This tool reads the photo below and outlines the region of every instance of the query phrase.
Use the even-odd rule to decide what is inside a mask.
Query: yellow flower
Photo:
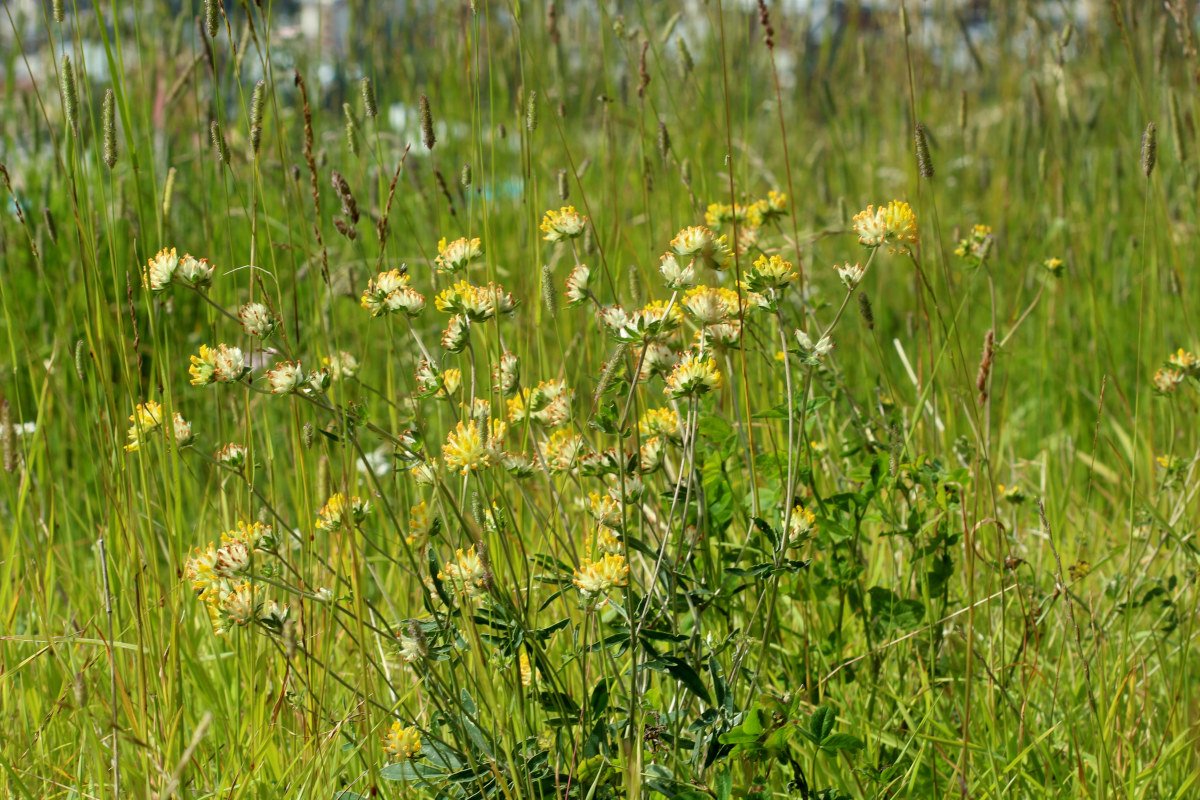
[[[431,514],[427,502],[423,500],[417,504],[411,507],[409,513],[409,530],[405,540],[409,546],[420,546],[426,541],[434,526],[435,522]]]
[[[464,592],[471,597],[480,597],[486,590],[487,572],[482,560],[477,553],[475,545],[471,545],[467,550],[457,549],[455,559],[444,564],[438,575],[439,579],[450,584],[458,591]]]
[[[1181,471],[1185,465],[1182,459],[1172,455],[1165,454],[1156,457],[1156,462],[1160,468],[1169,473],[1177,473]]]
[[[322,363],[328,370],[332,381],[353,378],[357,373],[359,364],[356,358],[351,353],[344,351],[339,351],[334,354],[323,358]]]
[[[816,518],[812,511],[797,504],[793,509],[788,521],[789,540],[793,545],[801,543],[816,526]]]
[[[540,225],[545,241],[556,242],[577,238],[583,233],[587,222],[587,218],[579,214],[573,206],[565,206],[557,210],[547,210]]]
[[[366,289],[361,296],[360,305],[374,317],[400,312],[410,317],[418,316],[425,307],[425,298],[409,285],[409,276],[399,269],[394,269],[380,273],[369,281]]]
[[[458,422],[455,429],[449,434],[442,450],[442,458],[448,468],[465,475],[489,467],[491,462],[491,455],[476,420],[472,420],[468,423]]]
[[[639,431],[644,436],[663,436],[673,441],[678,441],[683,433],[679,415],[675,410],[668,407],[661,407],[654,409],[649,409],[644,413],[639,422]]]
[[[1064,271],[1064,262],[1061,258],[1051,257],[1044,260],[1043,267],[1054,277],[1060,277]]]
[[[583,452],[585,445],[582,437],[565,428],[557,430],[540,448],[548,470],[552,472],[567,472],[573,469]]]
[[[457,394],[462,384],[462,374],[460,369],[456,368],[448,368],[441,373],[441,385],[437,395],[448,397],[451,395]]]
[[[906,202],[894,200],[877,209],[872,205],[868,205],[866,209],[853,217],[853,229],[858,234],[860,243],[868,247],[878,247],[886,243],[890,245],[889,250],[894,253],[907,251],[911,245],[917,242],[916,217],[910,205]]]
[[[518,671],[521,683],[525,687],[529,687],[533,684],[534,670],[531,664],[530,658],[526,652],[522,651],[519,656],[518,661]]]
[[[191,377],[191,385],[202,386],[212,383],[215,370],[215,351],[202,343],[199,349],[199,353],[190,357],[189,373]]]
[[[204,550],[194,549],[192,555],[184,562],[184,576],[198,594],[203,594],[213,587],[219,579],[216,573],[216,548],[209,544]]]
[[[534,389],[524,389],[515,396],[507,400],[509,422],[515,424],[523,422],[527,418],[546,427],[557,427],[569,420],[575,392],[561,380],[541,381]]]
[[[347,500],[345,495],[339,492],[330,496],[323,507],[319,510],[315,524],[317,530],[325,532],[335,531],[341,527],[344,519],[348,518],[354,524],[359,524],[364,521],[370,511],[370,504],[355,495]]]
[[[589,493],[588,504],[589,513],[598,524],[610,528],[619,528],[622,523],[622,511],[619,501],[611,495],[593,491]]]
[[[600,553],[609,554],[618,554],[622,552],[622,546],[620,538],[613,529],[605,526],[598,526],[596,536],[596,548]]]
[[[699,258],[703,263],[711,268],[720,269],[724,267],[730,255],[729,245],[724,235],[718,236],[708,227],[692,226],[683,229],[671,240],[671,247],[676,255],[683,258]]]
[[[240,348],[219,344],[215,349],[201,344],[198,355],[190,356],[191,365],[189,370],[192,385],[202,386],[214,383],[230,383],[240,380],[249,370],[245,363],[244,355]]]
[[[738,204],[712,203],[707,206],[705,214],[705,224],[710,228],[717,228],[726,224],[731,224],[735,222],[739,225],[746,224],[752,213],[749,207]],[[762,219],[760,215],[755,217],[758,220]]]
[[[646,324],[660,324],[665,328],[677,327],[682,322],[683,316],[678,306],[672,306],[665,301],[655,300],[647,303],[634,314],[635,318]]]
[[[461,280],[443,291],[435,298],[435,305],[439,311],[452,314],[460,314],[474,322],[484,321],[493,317],[496,313],[507,314],[515,310],[516,302],[512,295],[496,284],[490,283],[484,286],[474,286],[465,280]]]
[[[765,201],[757,201],[760,206],[765,203],[765,209],[763,209],[763,218],[764,222],[779,217],[787,215],[789,208],[787,194],[774,190],[770,190]]]
[[[418,756],[421,750],[421,741],[420,732],[414,726],[404,726],[400,721],[394,721],[390,729],[385,737],[383,749],[394,761],[404,761]]]
[[[438,254],[435,258],[435,263],[439,272],[448,273],[460,271],[482,255],[482,247],[480,238],[460,238],[448,243],[444,237],[438,241]]]
[[[618,554],[607,554],[597,561],[585,558],[578,569],[574,570],[574,585],[587,596],[602,594],[614,587],[623,587],[627,585],[629,568],[624,557]]]
[[[721,375],[716,366],[715,360],[711,358],[703,359],[698,354],[688,353],[679,362],[666,380],[666,392],[673,397],[698,396],[721,386]]]
[[[132,424],[127,433],[128,442],[125,446],[125,450],[129,452],[137,451],[145,442],[145,436],[159,429],[162,423],[162,409],[160,404],[154,400],[136,404],[134,412],[129,418]]]
[[[261,586],[243,581],[233,586],[228,593],[223,595],[220,600],[220,609],[231,622],[238,625],[247,625],[257,619],[263,606]]]
[[[1003,484],[997,484],[997,491],[1005,501],[1015,505],[1021,504],[1026,500],[1026,496],[1024,492],[1019,486],[1015,485],[1007,486]]]
[[[754,291],[764,291],[770,289],[780,289],[795,281],[798,277],[792,263],[777,255],[768,256],[764,255],[759,256],[755,261],[748,277],[748,284]]]
[[[739,315],[739,299],[736,291],[728,288],[718,287],[697,286],[685,293],[682,303],[683,307],[696,323],[703,327],[721,324]]]
[[[221,543],[240,542],[252,549],[268,549],[274,545],[274,532],[271,526],[258,521],[247,523],[243,521],[238,521],[235,528],[221,534]]]
[[[1168,358],[1168,363],[1172,366],[1188,374],[1195,373],[1200,367],[1200,361],[1195,354],[1180,347],[1175,353],[1171,354]]]
[[[969,236],[960,240],[955,249],[955,254],[977,264],[985,258],[992,243],[992,229],[989,225],[975,224]]]

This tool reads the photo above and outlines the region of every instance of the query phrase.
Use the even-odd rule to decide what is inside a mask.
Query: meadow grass
[[[1197,232],[1195,21],[1186,2],[817,4],[813,14],[733,3],[346,3],[346,51],[323,51],[294,34],[291,10],[272,3],[153,3],[5,5],[0,244],[0,786],[9,797],[119,797],[875,798],[984,797],[1192,798],[1200,792],[1196,637],[1197,339],[1191,247]]]

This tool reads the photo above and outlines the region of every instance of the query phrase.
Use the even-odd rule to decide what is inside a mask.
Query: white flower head
[[[179,261],[176,277],[186,285],[197,289],[207,287],[213,282],[214,267],[205,258],[197,259],[186,253]]]
[[[306,377],[299,361],[283,361],[278,363],[271,369],[267,371],[266,376],[272,393],[278,395],[290,394],[300,390],[305,385]]]
[[[685,264],[681,264],[679,259],[673,251],[661,255],[659,268],[668,288],[675,290],[691,288],[696,282],[696,273],[694,259],[688,259]]]
[[[566,295],[569,305],[573,306],[585,303],[590,295],[589,283],[590,275],[590,267],[579,263],[572,271],[566,280]]]
[[[794,334],[797,341],[802,351],[802,356],[807,359],[819,360],[828,354],[833,348],[833,343],[831,339],[828,335],[823,336],[814,344],[811,338],[805,331],[797,329]]]
[[[853,290],[862,280],[865,275],[866,270],[859,264],[853,264],[847,263],[837,268],[838,275],[844,286],[849,290]]]
[[[270,335],[276,328],[276,321],[266,306],[260,303],[246,303],[239,308],[238,317],[246,334],[253,337],[264,338]]]
[[[180,261],[175,248],[168,249],[164,248],[148,261],[142,277],[144,287],[155,293],[161,292],[167,289],[175,277]]]

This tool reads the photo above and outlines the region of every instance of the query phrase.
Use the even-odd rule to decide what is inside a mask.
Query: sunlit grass
[[[760,10],[717,1],[693,4],[348,4],[344,53],[331,16],[326,57],[294,33],[295,17],[269,4],[72,8],[5,8],[0,241],[0,717],[0,785],[7,796],[440,797],[1191,797],[1199,774],[1195,722],[1197,371],[1190,241],[1196,236],[1193,89],[1198,64],[1183,4],[1118,3],[1093,17],[1038,2],[974,13],[953,2],[805,16],[769,4],[770,48]]]

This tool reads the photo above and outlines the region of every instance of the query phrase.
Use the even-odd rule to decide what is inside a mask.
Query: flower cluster
[[[200,346],[198,354],[190,356],[191,364],[189,370],[192,386],[205,386],[215,383],[235,383],[251,372],[241,348],[220,344],[214,348],[204,345]]]
[[[969,235],[959,240],[954,251],[956,255],[972,265],[979,265],[985,260],[993,244],[993,233],[991,227],[983,224],[975,224]]]
[[[319,511],[315,523],[315,527],[318,531],[331,532],[338,530],[346,523],[356,526],[364,522],[371,510],[371,504],[356,496],[348,498],[343,494],[339,492],[331,495]]]
[[[565,206],[558,210],[548,210],[544,215],[540,228],[544,235],[544,241],[558,242],[577,238],[583,234],[587,223],[587,217],[579,214],[573,206]]]
[[[918,240],[916,217],[908,202],[892,200],[885,206],[876,207],[871,205],[853,217],[853,228],[861,244],[871,249],[886,245],[892,253],[909,253]]]
[[[212,265],[205,259],[197,259],[189,254],[179,257],[176,248],[163,248],[153,258],[149,259],[142,273],[143,287],[156,294],[164,292],[174,284],[179,284],[189,288],[202,289],[211,285],[214,272]]]
[[[1159,368],[1155,373],[1152,380],[1155,389],[1159,394],[1166,395],[1174,394],[1185,382],[1190,377],[1194,382],[1200,378],[1200,358],[1190,351],[1180,348],[1175,352],[1169,355],[1165,365]]]
[[[149,437],[156,433],[166,434],[163,425],[163,410],[160,403],[153,401],[147,401],[136,405],[134,412],[129,418],[131,425],[127,434],[126,452],[134,452],[140,450],[147,442]],[[171,434],[177,447],[185,447],[191,444],[194,440],[191,424],[179,413],[175,412],[172,418]]]
[[[400,313],[412,318],[418,316],[425,308],[425,297],[410,286],[410,280],[407,273],[398,268],[380,273],[370,280],[361,297],[360,305],[374,317]]]
[[[464,270],[474,261],[480,258],[483,252],[481,240],[477,238],[460,238],[448,243],[443,237],[438,243],[437,248],[438,253],[435,259],[436,270],[443,273],[456,273]]]
[[[224,633],[232,626],[245,626],[258,622],[272,632],[280,633],[289,620],[288,607],[266,597],[264,585],[254,579],[273,574],[274,568],[269,555],[276,545],[273,528],[260,522],[248,523],[239,521],[234,529],[221,534],[219,541],[194,550],[184,565],[184,575],[206,608],[215,632]]]

